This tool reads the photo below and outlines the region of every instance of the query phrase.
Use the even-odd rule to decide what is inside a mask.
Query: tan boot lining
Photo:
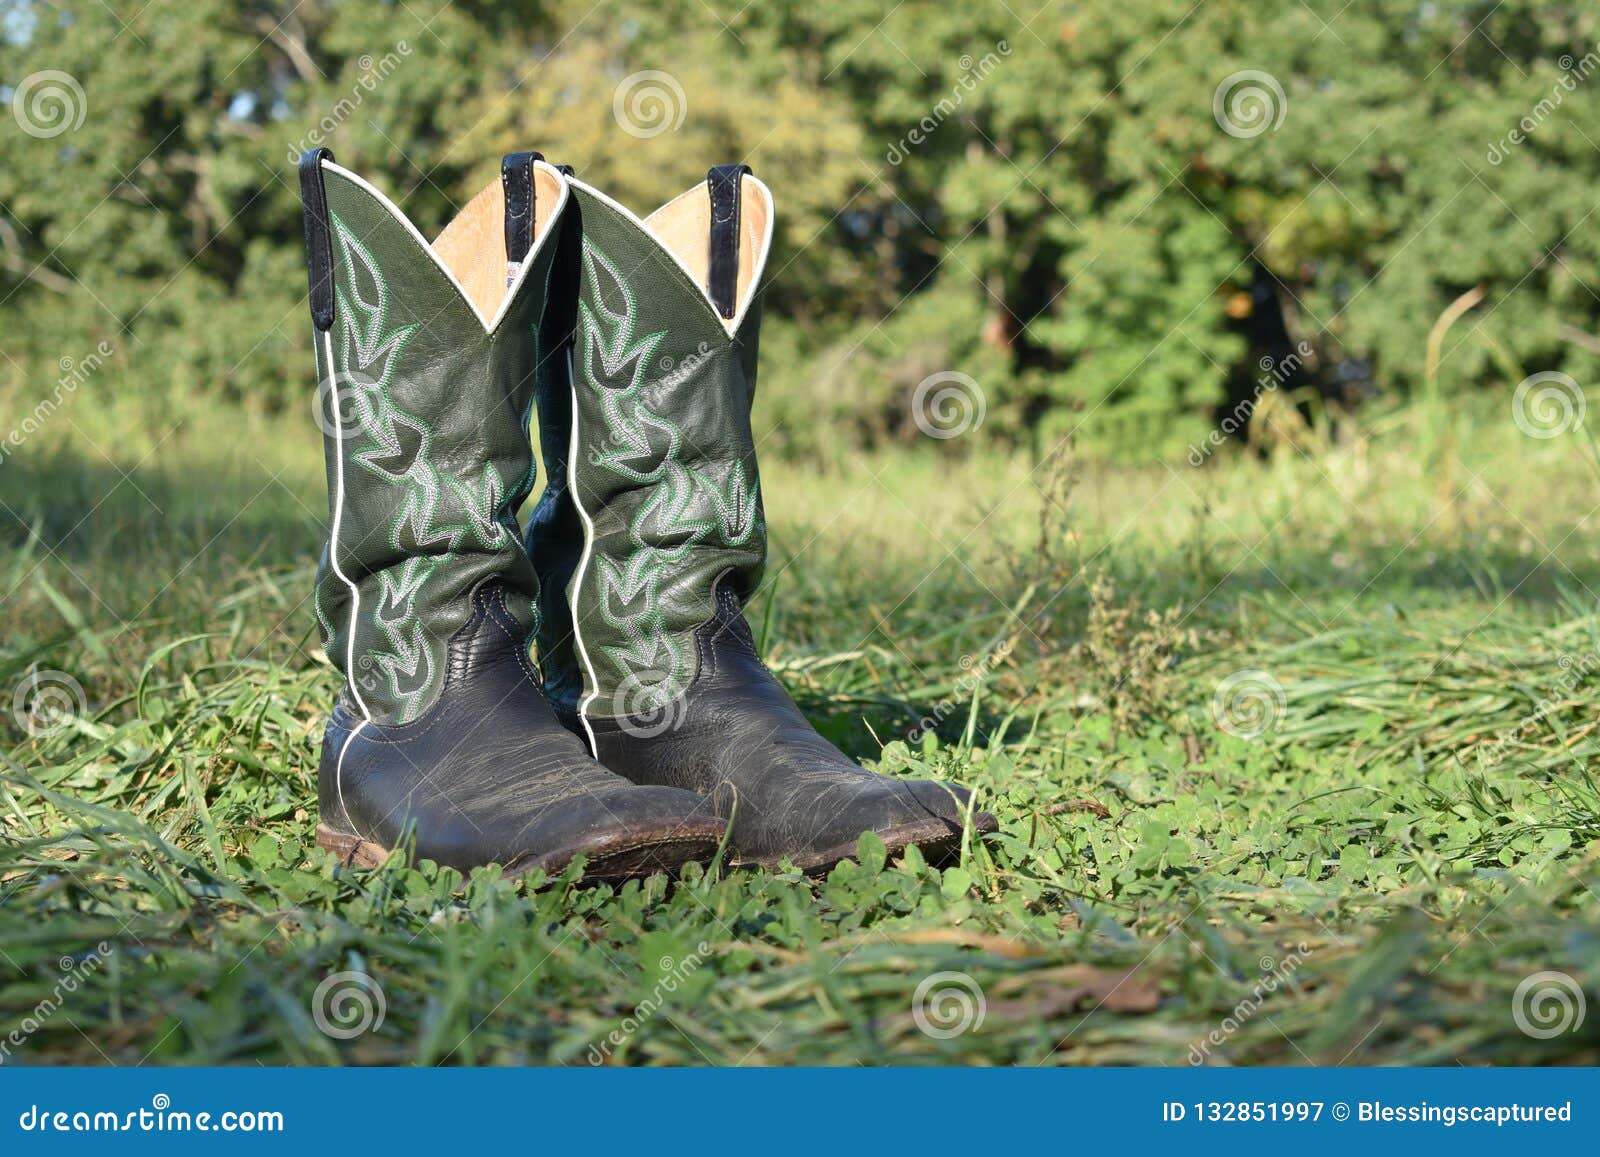
[[[709,269],[710,199],[708,187],[703,182],[660,208],[644,222],[666,248],[676,254],[702,289],[706,286]],[[736,289],[736,316],[741,312],[754,287],[752,283],[766,237],[771,207],[765,187],[746,174],[742,179],[740,235]]]
[[[438,235],[432,246],[439,259],[457,278],[469,298],[485,318],[493,318],[498,312],[508,289],[504,231],[505,208],[504,191],[500,178],[496,178],[469,201]],[[535,243],[543,236],[552,209],[560,198],[561,188],[557,178],[536,166],[533,171],[535,186]]]

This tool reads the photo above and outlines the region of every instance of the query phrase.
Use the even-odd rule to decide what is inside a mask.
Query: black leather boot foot
[[[819,734],[756,654],[751,633],[731,592],[719,587],[717,616],[696,633],[699,674],[683,697],[645,716],[588,719],[600,760],[634,782],[682,788],[708,796],[716,814],[730,822],[731,865],[776,868],[785,858],[808,873],[823,873],[856,854],[859,837],[867,831],[879,835],[892,857],[915,844],[930,863],[941,865],[958,858],[967,829],[970,791],[956,785],[924,780],[896,780],[861,768]],[[970,812],[972,837],[995,831],[999,824],[988,812]]]
[[[410,840],[416,856],[465,871],[482,864],[500,864],[509,878],[537,868],[557,874],[579,855],[586,857],[585,880],[613,882],[675,870],[687,862],[710,862],[723,836],[725,824],[698,795],[671,787],[639,787],[593,761],[579,739],[558,722],[526,664],[518,626],[506,610],[503,588],[491,581],[472,595],[473,618],[450,640],[448,670],[436,704],[420,718],[403,726],[365,723],[342,702],[332,713],[325,733],[319,781],[322,817],[317,842],[348,864],[381,865],[394,848]]]

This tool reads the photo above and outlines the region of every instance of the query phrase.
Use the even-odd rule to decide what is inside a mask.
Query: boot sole
[[[890,857],[902,854],[909,846],[916,845],[929,863],[935,866],[942,865],[958,857],[964,831],[938,819],[899,826],[878,834],[883,841]],[[785,854],[773,857],[730,860],[730,867],[776,870],[785,858],[807,875],[822,875],[843,861],[856,859],[858,840],[803,858]],[[973,835],[988,834],[998,830],[998,822],[987,813],[979,813],[973,816]]]
[[[715,856],[724,836],[721,824],[685,823],[672,836],[646,839],[625,836],[587,847],[559,850],[504,865],[504,877],[511,880],[537,868],[553,875],[560,872],[580,853],[587,857],[583,878],[586,883],[616,883],[663,873],[674,874],[686,863],[709,863]],[[315,844],[334,855],[343,866],[381,867],[389,858],[390,850],[377,843],[318,824]],[[661,854],[670,849],[670,857]]]

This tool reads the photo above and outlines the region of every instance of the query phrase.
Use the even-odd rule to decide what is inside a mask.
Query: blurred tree
[[[780,199],[762,413],[771,446],[798,452],[914,433],[909,396],[929,373],[957,369],[982,383],[989,434],[1042,445],[1067,432],[1143,454],[1199,436],[1284,342],[1312,342],[1316,380],[1331,390],[1348,362],[1398,394],[1423,384],[1428,332],[1449,303],[1478,288],[1484,297],[1441,341],[1438,387],[1459,392],[1551,368],[1594,381],[1600,339],[1595,202],[1600,166],[1600,12],[1590,5],[1519,0],[1176,0],[884,5],[863,0],[774,0],[741,6],[689,0],[439,4],[437,0],[194,0],[186,5],[0,0],[0,93],[14,113],[0,131],[0,286],[7,395],[25,399],[55,380],[57,364],[107,339],[120,352],[120,387],[165,403],[198,395],[299,406],[309,363],[293,153],[324,142],[394,195],[427,234],[436,231],[511,148],[538,148],[646,212],[727,159],[749,160]],[[69,126],[26,124],[60,73]]]

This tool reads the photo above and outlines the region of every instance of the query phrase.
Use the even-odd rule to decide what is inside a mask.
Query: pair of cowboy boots
[[[326,727],[319,777],[319,843],[350,863],[379,864],[397,846],[461,871],[493,862],[512,875],[585,857],[587,878],[616,881],[712,860],[726,838],[733,864],[825,869],[852,855],[862,832],[877,832],[892,854],[914,844],[936,859],[958,849],[964,828],[991,832],[996,823],[950,784],[890,779],[861,769],[813,730],[758,655],[741,609],[760,581],[767,543],[749,414],[756,376],[759,286],[772,235],[772,195],[744,166],[724,166],[644,220],[535,153],[517,153],[430,245],[388,198],[319,148],[299,162],[331,516],[314,599],[326,650],[345,680]],[[522,534],[517,517],[536,480],[529,428],[537,412],[546,484]]]

